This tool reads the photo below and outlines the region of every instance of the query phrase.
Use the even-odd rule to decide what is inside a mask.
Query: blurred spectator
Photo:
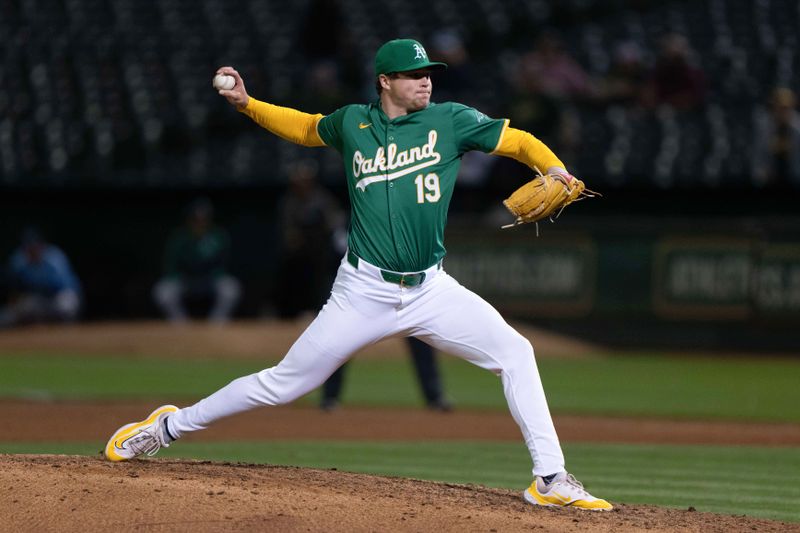
[[[589,75],[579,64],[564,48],[560,38],[553,30],[541,34],[532,50],[521,57],[519,64],[519,75],[524,79],[523,84],[532,92],[538,92],[550,97],[560,100],[578,100],[591,97],[593,93],[592,81]]]
[[[307,4],[300,20],[300,30],[298,36],[300,46],[310,63],[321,61],[333,61],[337,66],[342,83],[352,91],[361,85],[362,77],[362,65],[351,27],[342,11],[346,9],[339,0],[311,0]],[[321,92],[321,86],[315,88],[317,92]]]
[[[452,411],[452,404],[444,397],[438,365],[433,348],[424,342],[414,337],[406,337],[406,341],[410,351],[419,383],[428,408],[437,411],[448,412]],[[323,385],[320,408],[327,411],[334,410],[338,405],[347,362],[331,375]]]
[[[341,80],[339,66],[334,60],[326,59],[313,63],[306,72],[302,93],[299,99],[307,109],[325,114],[330,113],[346,104],[348,94]]]
[[[10,296],[8,305],[0,311],[0,326],[45,322],[70,322],[78,319],[82,302],[82,290],[80,282],[73,270],[65,253],[58,247],[45,241],[41,234],[35,228],[28,228],[22,234],[20,247],[12,253],[8,266],[8,281]]]
[[[276,303],[280,318],[295,318],[304,312],[317,312],[326,299],[336,270],[336,266],[346,246],[345,214],[334,196],[319,184],[317,177],[318,167],[314,160],[303,160],[293,165],[289,173],[289,187],[281,202],[279,213],[279,225],[282,241]]]
[[[435,34],[432,39],[432,49],[431,56],[440,61],[447,63],[448,68],[437,76],[435,83],[435,90],[438,102],[467,99],[471,97],[475,86],[473,69],[468,52],[461,38],[456,31],[449,29],[444,29]]]
[[[683,35],[673,33],[665,36],[662,40],[659,54],[653,71],[647,85],[646,96],[647,101],[651,106],[667,105],[679,110],[692,110],[703,104],[706,96],[707,87],[705,73],[697,66],[692,64],[691,51],[688,41]]]
[[[509,115],[514,117],[514,127],[529,131],[559,153],[566,160],[570,160],[579,147],[581,123],[577,111],[571,103],[593,98],[595,94],[590,77],[563,47],[561,40],[555,32],[550,31],[542,34],[537,41],[533,50],[521,56],[510,76],[513,92],[510,99]]]
[[[791,89],[780,87],[774,90],[771,97],[769,110],[758,110],[755,118],[752,161],[755,185],[784,189],[791,187],[800,187],[800,116],[796,108],[796,95]]]
[[[509,107],[507,114],[514,117],[513,127],[530,132],[549,146],[558,146],[559,132],[563,117],[563,108],[556,99],[539,92],[527,84],[525,79],[518,77],[511,81],[512,92],[509,99]]]
[[[334,56],[344,45],[344,35],[347,27],[338,0],[311,0],[306,10],[299,34],[302,49],[310,59],[328,58]]]
[[[182,322],[188,320],[187,301],[212,300],[207,319],[214,322],[221,323],[228,321],[239,299],[241,291],[240,282],[227,271],[230,252],[230,241],[227,231],[213,224],[213,206],[207,198],[198,198],[189,205],[184,226],[174,230],[167,243],[164,262],[165,266],[164,277],[157,282],[153,290],[153,296],[156,303],[171,322]]]
[[[632,41],[624,41],[616,46],[612,59],[612,63],[606,76],[600,84],[599,95],[602,101],[609,104],[618,104],[626,106],[634,106],[641,103],[644,96],[645,84],[648,78],[647,68],[643,60],[643,54],[639,45]]]

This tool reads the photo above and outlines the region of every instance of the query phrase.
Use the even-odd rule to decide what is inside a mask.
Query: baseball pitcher
[[[232,89],[219,89],[219,94],[264,128],[286,140],[309,147],[330,146],[342,154],[352,209],[348,248],[341,262],[328,301],[278,365],[236,380],[192,406],[180,409],[171,405],[159,407],[143,421],[125,425],[112,435],[105,448],[105,456],[114,462],[152,454],[190,432],[201,430],[219,419],[258,407],[286,404],[316,389],[356,351],[389,337],[415,336],[440,350],[458,356],[500,377],[511,414],[519,425],[533,461],[533,483],[523,492],[526,502],[547,506],[570,506],[592,510],[611,510],[609,502],[591,496],[568,471],[548,407],[530,342],[508,325],[492,306],[448,275],[442,266],[445,253],[443,238],[449,205],[463,154],[475,150],[511,157],[568,185],[575,180],[551,150],[529,133],[509,127],[508,119],[493,119],[475,109],[456,103],[431,103],[432,74],[447,65],[430,61],[421,43],[410,39],[397,39],[381,45],[374,60],[378,100],[370,104],[344,106],[327,116],[310,114],[256,100],[248,95],[240,74],[229,65],[216,72],[236,78]]]

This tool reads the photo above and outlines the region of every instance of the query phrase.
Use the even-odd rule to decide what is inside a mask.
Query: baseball
[[[232,89],[235,85],[235,79],[233,76],[222,74],[218,74],[214,76],[212,84],[214,88],[218,90],[228,90]]]

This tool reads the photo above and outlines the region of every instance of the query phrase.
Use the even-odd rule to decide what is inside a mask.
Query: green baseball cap
[[[425,68],[438,69],[447,69],[447,64],[440,62],[431,62],[423,46],[418,41],[411,39],[395,39],[387,42],[380,47],[377,52],[375,58],[375,75],[410,71]]]

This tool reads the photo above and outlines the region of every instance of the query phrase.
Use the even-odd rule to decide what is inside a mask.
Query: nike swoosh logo
[[[570,502],[571,498],[562,495],[554,491],[551,491],[548,495],[548,496],[552,495],[555,498],[561,499],[561,503],[566,504]]]
[[[121,437],[115,440],[114,443],[114,447],[117,449],[122,450],[126,450],[124,446],[127,441],[138,435],[138,433],[122,438],[123,437]]]
[[[362,123],[359,123],[358,127],[361,129],[365,129],[371,126],[373,124],[371,123],[366,124]]]

